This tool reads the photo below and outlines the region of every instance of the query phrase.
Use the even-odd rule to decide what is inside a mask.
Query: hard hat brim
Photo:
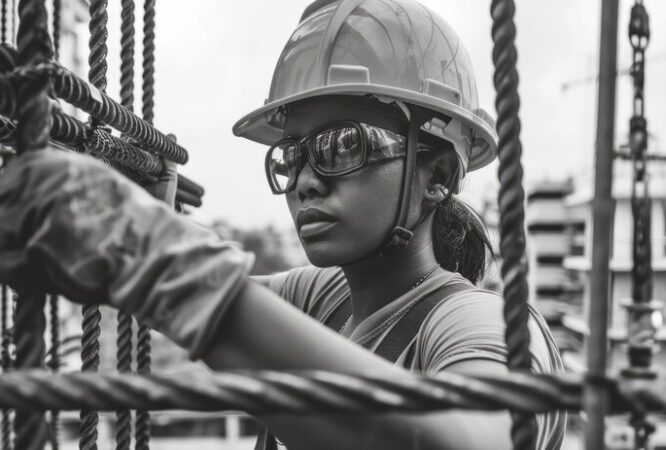
[[[426,108],[456,119],[473,130],[474,140],[470,150],[467,171],[477,170],[489,164],[496,157],[498,137],[494,126],[478,116],[456,104],[428,95],[396,87],[364,83],[351,83],[323,86],[300,92],[269,103],[249,113],[236,122],[233,127],[233,133],[237,136],[246,138],[265,145],[271,145],[284,137],[284,130],[269,123],[269,116],[273,115],[280,108],[291,103],[310,98],[334,95],[372,95],[384,101],[402,101],[419,107]]]

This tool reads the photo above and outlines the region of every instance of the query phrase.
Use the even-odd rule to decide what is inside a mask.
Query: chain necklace
[[[433,274],[435,270],[439,267],[439,264],[436,264],[435,266],[428,271],[417,281],[411,286],[407,292],[408,292],[414,289],[423,283],[429,276]],[[350,315],[350,316],[345,322],[340,329],[339,332],[340,333],[344,330],[351,321],[354,315]]]

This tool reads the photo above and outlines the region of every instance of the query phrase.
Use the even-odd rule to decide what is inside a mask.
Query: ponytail
[[[446,270],[459,273],[474,284],[483,278],[485,271],[488,252],[493,255],[491,245],[485,225],[480,217],[470,206],[450,195],[436,207],[433,225],[433,237],[435,256],[438,263]]]

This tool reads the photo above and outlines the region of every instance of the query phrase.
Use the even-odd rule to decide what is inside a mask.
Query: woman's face
[[[398,208],[404,160],[400,158],[380,162],[349,174],[332,178],[319,177],[307,162],[299,174],[295,188],[286,195],[288,206],[304,249],[311,263],[321,267],[344,265],[368,254],[380,247],[395,224]],[[340,112],[328,114],[319,112],[315,114],[298,114],[298,120],[290,120],[286,130],[288,135],[295,137],[303,137],[320,127],[335,120],[349,119],[349,117],[340,117]]]

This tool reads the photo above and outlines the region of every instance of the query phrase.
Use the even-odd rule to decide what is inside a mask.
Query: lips
[[[337,220],[334,216],[314,207],[311,207],[298,212],[296,219],[296,223],[300,236],[304,239],[310,238],[326,231],[334,226]]]

